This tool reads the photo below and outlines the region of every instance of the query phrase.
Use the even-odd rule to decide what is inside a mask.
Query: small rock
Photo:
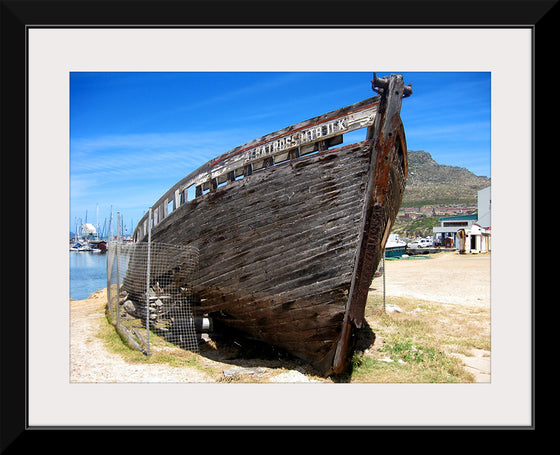
[[[223,370],[223,373],[225,377],[233,377],[238,375],[247,374],[253,375],[254,374],[261,374],[265,372],[267,370],[264,368],[249,368],[239,367],[236,367],[232,368]]]
[[[290,370],[290,371],[279,374],[271,378],[271,382],[294,383],[306,382],[310,382],[309,378],[303,374],[298,371],[294,370]]]
[[[402,313],[403,311],[399,306],[390,304],[385,306],[386,311],[390,313],[395,312]]]

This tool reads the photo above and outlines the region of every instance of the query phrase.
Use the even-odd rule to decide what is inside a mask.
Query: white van
[[[433,241],[430,239],[426,238],[422,238],[420,239],[407,244],[408,248],[428,248],[433,247]]]

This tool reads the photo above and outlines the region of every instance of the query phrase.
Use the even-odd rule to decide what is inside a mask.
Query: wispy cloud
[[[150,112],[141,122],[146,125],[159,121],[164,118],[176,116],[184,116],[191,112],[197,112],[202,111],[208,108],[215,108],[216,106],[241,105],[252,99],[259,99],[264,94],[280,90],[284,87],[289,86],[303,77],[301,74],[297,73],[281,73],[262,79],[251,82],[237,88],[230,87],[222,92],[217,91],[212,95],[196,101],[191,100],[180,105],[174,104],[164,109]],[[270,116],[262,111],[257,118],[264,118]],[[228,72],[226,77],[232,78]]]
[[[490,136],[490,126],[488,122],[471,122],[455,124],[446,124],[438,123],[430,124],[427,121],[423,126],[415,125],[408,127],[406,133],[409,140],[413,138],[416,141],[425,141],[429,139],[431,142],[436,141],[443,141],[447,142],[456,140],[465,141],[477,140],[477,138],[483,137],[485,141],[488,141]]]
[[[185,109],[198,109],[205,106],[219,105],[232,100],[252,98],[261,93],[266,93],[295,82],[302,77],[299,73],[282,73],[266,79],[240,87],[236,89],[221,93],[198,102],[185,106]]]
[[[242,131],[230,130],[228,131],[210,131],[202,133],[191,132],[173,133],[154,133],[115,135],[75,139],[71,140],[71,151],[70,156],[72,173],[82,173],[103,171],[107,173],[120,173],[129,174],[141,169],[153,168],[155,166],[170,166],[186,168],[201,164],[215,156],[217,151],[224,153],[228,147],[233,148],[237,137],[243,135]]]
[[[70,162],[70,194],[73,206],[78,207],[92,201],[101,201],[139,213],[138,207],[145,209],[158,198],[171,186],[207,161],[237,145],[237,139],[247,134],[241,130],[222,131],[167,133],[154,133],[115,135],[73,139],[71,143]]]

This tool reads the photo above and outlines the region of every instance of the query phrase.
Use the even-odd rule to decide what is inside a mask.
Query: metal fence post
[[[111,253],[110,244],[108,241],[107,245],[106,258],[106,263],[107,285],[107,299],[110,313],[112,311],[111,296],[111,291],[110,287],[111,283],[112,265],[110,262]]]
[[[108,233],[108,237],[107,248],[108,246],[107,255],[107,291],[108,297],[109,307],[111,314],[112,318],[112,300],[111,279],[112,275],[113,265],[114,264],[109,261],[114,257],[111,253],[111,217],[109,220]],[[112,218],[112,211],[111,216]]]
[[[148,223],[147,260],[146,283],[146,336],[147,340],[146,342],[147,356],[150,356],[150,325],[149,321],[150,313],[150,308],[149,304],[150,298],[150,263],[151,233],[152,211],[151,206],[149,210]]]
[[[117,233],[116,254],[115,258],[116,262],[116,272],[117,276],[116,281],[117,286],[116,289],[116,302],[115,306],[116,316],[116,323],[118,327],[120,324],[119,297],[120,299],[120,282],[119,259],[119,254],[118,254],[120,243],[120,228],[119,217],[121,213],[117,212]]]

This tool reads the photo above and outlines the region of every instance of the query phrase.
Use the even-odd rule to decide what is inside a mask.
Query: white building
[[[441,225],[433,228],[434,245],[449,248],[457,248],[459,240],[458,233],[461,230],[469,230],[477,220],[477,214],[473,214],[471,215],[459,215],[439,218]]]
[[[435,245],[447,248],[455,248],[461,252],[468,253],[478,253],[491,251],[491,186],[479,191],[477,195],[477,214],[446,217],[439,218],[441,226],[433,228],[434,242]]]
[[[96,228],[90,223],[83,223],[81,226],[81,233],[83,236],[94,235],[96,234]]]
[[[464,243],[459,242],[457,248],[459,252],[468,253],[482,253],[491,251],[491,236],[490,231],[476,224],[475,224],[469,229],[465,230],[464,234],[465,236]]]

